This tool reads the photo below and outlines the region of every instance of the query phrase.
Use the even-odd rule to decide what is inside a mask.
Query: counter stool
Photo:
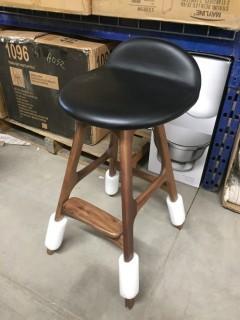
[[[135,298],[139,290],[139,256],[134,252],[133,235],[133,225],[137,213],[156,189],[163,188],[168,194],[166,200],[172,224],[180,228],[184,224],[185,214],[182,197],[177,192],[172,170],[167,141],[164,128],[165,123],[183,114],[194,105],[198,98],[201,84],[201,78],[199,68],[191,56],[176,46],[167,42],[153,39],[134,39],[122,43],[114,50],[105,66],[72,79],[62,90],[59,99],[61,107],[77,121],[76,129],[58,204],[56,211],[50,218],[45,241],[48,253],[51,254],[61,246],[67,221],[67,216],[84,222],[102,233],[123,250],[123,254],[119,257],[119,276],[120,294],[125,300],[125,304],[129,309],[133,306]],[[118,144],[120,149],[120,168],[122,211],[122,221],[90,203],[75,197],[70,198],[70,194],[75,185],[97,167],[109,158],[110,164],[105,176],[105,192],[112,196],[118,192],[119,182],[119,174],[117,170],[117,162]],[[132,168],[131,161],[133,137],[135,130],[145,128],[153,128],[155,142],[162,159],[162,168],[159,176],[152,175]],[[105,128],[111,130],[111,136],[109,148],[102,156],[77,172],[78,164],[83,145],[85,128],[90,125]],[[133,173],[150,182],[146,190],[133,199],[132,181]]]

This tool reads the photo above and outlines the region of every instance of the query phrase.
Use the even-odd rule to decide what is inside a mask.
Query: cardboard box
[[[34,127],[47,130],[53,133],[66,137],[72,137],[75,129],[75,121],[63,111],[58,102],[59,90],[73,78],[82,73],[96,68],[106,61],[109,51],[108,46],[102,43],[69,38],[57,35],[48,34],[44,34],[37,32],[7,30],[0,32],[0,58],[1,60],[0,73],[7,104],[9,118]],[[94,144],[98,142],[108,131],[92,126],[86,137],[85,143]]]
[[[44,0],[5,0],[1,1],[1,6],[20,8],[35,10],[46,11],[60,12],[67,13],[87,15],[91,14],[91,0],[71,0],[67,1],[63,0],[50,0],[52,1]]]
[[[93,14],[107,16],[112,16],[128,18],[145,19],[167,21],[214,26],[224,28],[229,28],[235,30],[240,30],[240,0],[160,0],[121,0],[117,1],[107,0],[93,0],[92,9]]]

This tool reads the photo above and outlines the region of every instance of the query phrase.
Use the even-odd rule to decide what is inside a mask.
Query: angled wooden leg
[[[129,130],[130,131],[120,131],[120,164],[121,186],[122,212],[123,234],[124,256],[124,260],[127,262],[131,260],[133,256],[133,227],[134,219],[136,215],[137,211],[136,203],[133,196],[132,178],[133,180],[131,158],[132,150],[133,132]]]
[[[118,139],[116,135],[112,131],[111,136],[110,142],[111,154],[109,166],[109,172],[110,176],[114,176],[116,173],[117,158],[118,150]]]
[[[56,221],[58,221],[62,219],[63,215],[62,210],[63,204],[69,197],[72,190],[76,183],[77,179],[77,168],[79,161],[79,160],[81,153],[84,140],[85,125],[78,122],[76,128],[76,129],[73,140],[71,151],[69,157],[65,174],[58,203],[56,211],[56,215],[55,217]]]
[[[157,149],[161,156],[162,166],[162,173],[164,173],[166,177],[166,183],[169,196],[167,199],[167,203],[170,214],[170,218],[173,225],[180,229],[181,229],[185,220],[185,212],[182,197],[178,194],[174,177],[169,150],[167,139],[164,127],[163,125],[154,128],[154,138]]]
[[[77,172],[77,168],[81,152],[84,139],[84,132],[85,126],[77,122],[76,130],[74,135],[73,142],[65,174],[57,207],[56,212],[50,216],[47,232],[45,240],[45,245],[47,248],[47,253],[50,255],[54,253],[61,245],[63,238],[67,219],[64,215],[62,211],[64,202],[69,199],[70,194],[77,181],[78,177]]]
[[[161,126],[155,127],[154,130],[154,138],[157,149],[161,156],[162,166],[162,171],[166,169],[166,174],[168,191],[170,198],[172,201],[176,201],[177,197],[177,193],[176,184],[174,178],[169,150],[168,144],[164,127],[162,124]]]
[[[132,181],[132,164],[131,160],[132,148],[133,137],[134,131],[120,131],[120,165],[121,185],[122,207],[122,215],[123,237],[123,259],[122,264],[125,264],[126,268],[123,273],[128,269],[128,264],[135,263],[133,260],[139,258],[134,254],[133,235],[133,226],[135,217],[137,213],[137,209],[136,202],[133,198]],[[134,303],[134,296],[130,299],[125,299],[125,304],[129,309],[133,307]],[[135,290],[131,288],[131,283],[129,290],[126,283],[123,283],[123,291],[125,290],[128,296],[128,290],[133,291]],[[123,277],[123,282],[126,281],[125,274],[121,274],[121,270],[120,269],[120,278]],[[133,274],[133,277],[136,277],[138,280],[138,274]],[[121,282],[120,284],[120,292],[121,290]]]

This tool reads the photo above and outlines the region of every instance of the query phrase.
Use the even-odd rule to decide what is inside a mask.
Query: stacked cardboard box
[[[236,30],[240,29],[240,0],[151,0],[120,0],[116,1],[108,0],[72,0],[68,1],[62,0],[4,0],[0,2],[2,6],[28,9],[33,10],[60,12],[74,14],[90,15],[90,14],[128,18],[158,20],[194,24],[207,25]]]
[[[60,12],[67,13],[80,14],[87,15],[91,14],[91,0],[70,0],[66,2],[65,0],[50,0],[52,1],[44,0],[4,0],[0,2],[2,6],[20,8],[35,10],[46,11]]]
[[[58,102],[59,90],[73,78],[78,75],[101,66],[106,60],[109,53],[109,49],[108,45],[97,42],[93,42],[38,32],[9,30],[0,31],[0,58],[1,62],[0,71],[0,80],[2,83],[9,116],[10,118],[25,124],[38,128],[47,130],[65,137],[72,137],[75,127],[75,121],[60,108]],[[87,135],[85,143],[93,144],[96,143],[106,134],[106,130],[98,128],[92,127]]]
[[[206,25],[228,28],[236,30],[240,29],[240,0],[157,0],[121,0],[117,1],[107,0],[93,0],[92,9],[93,14],[107,16],[112,16],[129,18],[159,20]]]

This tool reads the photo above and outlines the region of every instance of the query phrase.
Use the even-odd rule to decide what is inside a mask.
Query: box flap
[[[0,37],[3,38],[15,39],[19,40],[23,40],[27,39],[35,41],[34,40],[37,38],[45,34],[44,32],[27,31],[17,30],[10,30],[6,29],[8,30],[1,30],[0,33]]]
[[[82,14],[81,13],[87,14],[91,14],[91,0],[74,0],[68,1],[60,0],[62,1],[56,0],[50,0],[52,1],[46,0],[37,0],[37,5],[39,9],[48,10],[58,12],[69,12]]]
[[[73,0],[69,1],[63,0],[12,0],[2,0],[1,3],[2,6],[20,8],[24,8],[34,10],[38,10],[58,12],[62,12],[87,15],[91,14],[91,0]]]
[[[59,35],[49,34],[42,36],[35,41],[38,43],[52,45],[80,50],[83,51],[93,51],[105,45],[102,43],[72,38]]]

